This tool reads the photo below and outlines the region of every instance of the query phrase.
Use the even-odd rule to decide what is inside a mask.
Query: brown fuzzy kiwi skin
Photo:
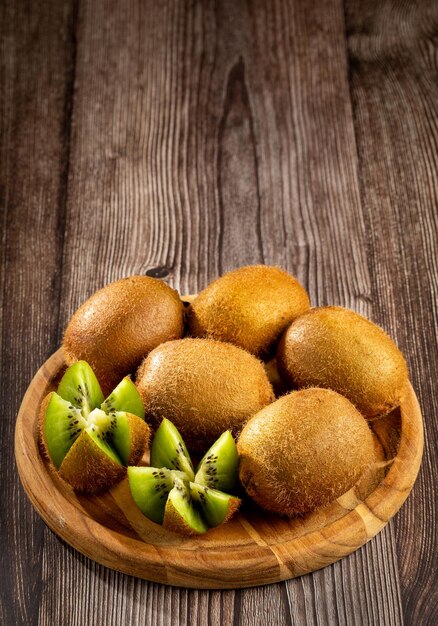
[[[195,536],[201,534],[187,524],[186,524],[184,519],[178,512],[169,500],[166,505],[163,523],[163,528],[170,531],[187,536]],[[232,496],[229,501],[226,517],[220,525],[221,526],[229,520],[239,508],[241,503],[240,499]]]
[[[136,384],[145,406],[146,419],[153,427],[157,427],[165,416],[171,420],[179,430],[190,451],[203,453],[226,430],[230,429],[236,435],[249,417],[274,400],[274,393],[262,364],[256,357],[233,345],[208,339],[188,338],[165,343],[157,348],[144,360],[137,373]]]
[[[289,387],[303,388],[311,386],[318,386],[332,389],[348,398],[366,418],[374,418],[388,413],[400,404],[408,379],[408,371],[405,359],[390,337],[379,327],[364,317],[350,310],[341,307],[329,306],[312,309],[294,321],[284,334],[278,348],[277,357],[278,368],[281,376]]]
[[[126,413],[130,429],[130,454],[128,460],[128,465],[130,466],[137,465],[140,461],[147,448],[149,447],[151,434],[151,430],[148,424],[143,419],[136,415],[128,413]]]
[[[45,438],[44,430],[45,418],[46,411],[49,403],[54,392],[50,392],[43,399],[39,410],[37,422],[38,439],[40,450],[44,457],[51,463],[51,460]],[[56,472],[54,465],[53,467]]]
[[[186,523],[184,519],[179,513],[170,501],[167,501],[165,509],[165,513],[162,526],[165,529],[175,533],[181,534],[185,536],[196,536],[202,533],[194,529]]]
[[[158,345],[166,341],[182,337],[184,332],[184,307],[178,293],[161,280],[145,276],[132,276],[112,283],[96,292],[75,312],[66,329],[63,341],[63,348],[67,364],[83,359],[91,365],[105,394],[109,393],[124,376],[135,370],[143,358]]]
[[[62,478],[71,485],[76,492],[86,495],[93,495],[101,493],[109,488],[122,479],[126,473],[126,467],[118,464],[106,455],[84,432],[80,434],[65,457],[59,469],[59,473]]]
[[[239,471],[240,479],[248,495],[264,509],[287,516],[307,513],[327,504],[349,490],[375,460],[373,437],[365,419],[347,399],[333,391],[325,389],[309,388],[286,395],[262,410],[248,421],[241,433],[237,445],[239,456]]]
[[[239,508],[241,504],[241,499],[234,496],[230,498],[228,505],[227,513],[225,518],[222,524],[226,522],[236,513]]]
[[[188,324],[191,334],[196,337],[206,337],[232,343],[260,357],[266,357],[272,350],[282,333],[292,321],[309,309],[310,303],[306,290],[294,277],[278,267],[259,265],[243,267],[228,273],[214,281],[195,298],[188,311]]]

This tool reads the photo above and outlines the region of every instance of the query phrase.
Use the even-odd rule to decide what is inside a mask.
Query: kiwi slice
[[[100,406],[104,399],[99,383],[92,369],[86,361],[78,361],[68,368],[62,378],[57,391],[60,396],[82,411],[83,415],[86,416],[94,409]]]
[[[192,500],[195,505],[197,505],[209,527],[215,527],[225,522],[238,508],[240,504],[240,500],[234,496],[191,482],[189,486]]]
[[[104,439],[93,431],[85,430],[79,436],[64,459],[59,470],[61,477],[72,485],[76,491],[85,494],[92,494],[104,490],[122,478],[126,471],[117,455]]]
[[[101,405],[101,409],[107,413],[122,411],[130,413],[144,419],[145,415],[144,406],[140,395],[135,385],[128,376],[123,379]]]
[[[144,468],[128,467],[128,476],[132,497],[143,514],[153,521],[172,531],[188,535],[201,533],[228,520],[240,505],[240,499],[215,489],[211,489],[207,483],[214,483],[232,488],[236,481],[237,469],[237,453],[235,443],[230,432],[225,432],[209,450],[202,460],[195,476],[189,454],[179,431],[168,419],[164,419],[156,433],[151,448],[151,463],[154,467]],[[204,482],[198,484],[198,479]]]
[[[231,491],[235,486],[237,480],[238,468],[238,456],[235,442],[230,431],[225,431],[211,447],[202,459],[198,466],[195,477],[194,482],[207,487],[222,491]]]
[[[58,469],[69,450],[87,423],[80,410],[56,393],[52,392],[46,397],[44,410],[45,418],[44,428],[46,445],[48,453],[54,465]]]
[[[126,412],[119,411],[111,415],[113,418],[112,426],[108,434],[108,440],[120,457],[125,466],[138,462],[141,458],[145,449],[145,436],[146,438],[146,443],[149,439],[149,428],[143,420],[136,415]]]
[[[189,488],[185,482],[178,477],[175,477],[173,489],[170,491],[165,508],[163,524],[164,528],[177,532],[182,532],[188,535],[205,533],[208,529],[208,525],[201,515],[200,511],[193,504]]]
[[[128,379],[124,379],[105,401],[98,382],[90,366],[85,361],[79,361],[69,368],[64,375],[56,392],[49,393],[43,402],[40,413],[40,437],[43,448],[63,478],[69,482],[78,492],[92,494],[107,488],[124,475],[126,466],[137,464],[143,454],[149,438],[149,428],[140,415],[145,412],[140,404],[141,399],[133,383]],[[131,413],[135,409],[137,414]]]
[[[158,469],[151,467],[128,467],[128,476],[129,484],[132,496],[137,506],[146,517],[157,523],[162,524],[164,519],[164,513],[169,492],[173,489],[174,483],[174,479],[171,471],[165,468]]]
[[[188,452],[184,442],[179,432],[170,420],[164,418],[159,427],[152,442],[150,460],[151,465],[155,467],[168,467],[166,468],[182,471],[187,476],[187,480],[194,480],[194,472],[192,463]]]

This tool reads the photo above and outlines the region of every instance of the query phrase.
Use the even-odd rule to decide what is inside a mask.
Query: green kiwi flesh
[[[40,412],[40,438],[43,449],[61,476],[69,482],[79,493],[94,493],[109,487],[116,480],[122,477],[128,464],[137,464],[143,454],[149,439],[149,428],[142,418],[128,411],[116,410],[126,405],[128,409],[134,409],[141,414],[141,400],[135,385],[126,378],[105,401],[98,382],[90,366],[85,361],[79,361],[68,369],[61,380],[57,392],[52,392],[44,399]]]
[[[139,394],[135,385],[128,375],[122,380],[101,405],[101,407],[106,413],[110,413],[118,411],[122,411],[130,413],[144,419],[145,416],[144,407],[140,394]]]
[[[202,515],[209,527],[215,527],[225,522],[234,512],[240,506],[240,500],[234,496],[194,483],[190,483],[189,488],[192,501],[200,510]]]
[[[200,485],[222,491],[231,491],[235,486],[238,475],[238,457],[236,445],[230,431],[225,431],[207,452],[202,459],[197,468],[194,482]]]
[[[104,399],[99,383],[91,367],[84,361],[78,361],[67,369],[59,384],[57,392],[63,399],[69,402],[75,407],[81,410],[85,417],[94,409],[98,407],[103,403]]]
[[[163,527],[174,532],[184,532],[182,533],[188,535],[205,533],[208,529],[208,525],[201,515],[200,511],[194,506],[192,500],[189,488],[184,481],[176,476],[173,489],[170,492],[166,503],[163,523]]]
[[[163,524],[165,508],[169,492],[173,489],[174,483],[174,479],[171,471],[166,468],[159,469],[152,467],[128,467],[128,477],[131,494],[137,506],[143,514],[151,520],[159,524]]]
[[[136,415],[126,412],[118,411],[110,415],[113,419],[110,428],[108,438],[110,444],[117,452],[124,466],[127,466],[132,463],[137,463],[140,459],[144,452],[145,448],[144,440],[147,442],[149,438],[149,429],[145,422]]]
[[[82,438],[82,439],[89,438],[97,448],[99,448],[101,452],[107,456],[115,463],[121,466],[123,463],[120,457],[110,444],[108,443],[106,438],[100,434],[89,428],[87,430],[83,431],[78,439]],[[78,441],[77,439],[77,443],[81,443]]]
[[[87,423],[80,410],[75,407],[56,393],[52,392],[47,398],[45,412],[44,435],[49,455],[56,468],[59,469],[64,458],[79,435]]]
[[[187,535],[201,533],[228,520],[237,509],[240,503],[238,498],[202,484],[197,484],[189,454],[179,431],[169,420],[165,419],[157,430],[151,446],[151,463],[156,466],[146,468],[142,467],[128,467],[129,485],[133,499],[143,514],[151,520],[174,532]],[[204,457],[198,468],[199,479],[208,482],[215,476],[214,469],[216,464],[219,468],[220,484],[232,487],[236,481],[237,465],[236,446],[230,432],[223,434]],[[226,474],[228,466],[230,475]]]
[[[187,476],[187,480],[194,480],[194,474],[193,466],[188,452],[184,442],[178,430],[170,420],[164,417],[153,439],[151,447],[150,460],[151,466],[160,468],[165,467],[174,470],[182,471]]]

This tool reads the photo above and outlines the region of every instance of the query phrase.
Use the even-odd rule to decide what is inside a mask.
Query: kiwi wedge
[[[207,523],[203,518],[199,509],[195,506],[187,483],[177,476],[174,482],[174,486],[168,497],[166,504],[163,523],[163,527],[169,530],[183,534],[188,535],[205,533],[209,528]]]
[[[164,467],[160,469],[153,467],[128,467],[128,473],[129,483],[132,496],[138,507],[146,517],[159,524],[162,524],[164,519],[164,513],[168,496],[174,485],[174,478],[171,471]]]
[[[39,421],[40,440],[44,451],[60,474],[78,493],[93,494],[105,490],[124,476],[128,464],[134,465],[140,460],[148,443],[149,437],[149,428],[144,421],[144,410],[141,399],[135,386],[129,379],[125,378],[105,400],[96,377],[89,364],[84,361],[79,361],[69,367],[63,376],[56,392],[48,393],[41,406]]]
[[[238,471],[238,457],[236,445],[230,431],[225,431],[211,447],[204,456],[198,466],[194,480],[199,485],[222,491],[231,491],[235,487]]]
[[[134,383],[132,381],[129,376],[126,376],[102,403],[101,408],[107,413],[111,413],[123,410],[124,411],[138,416],[143,419],[145,415],[143,403]]]
[[[209,527],[215,527],[223,523],[233,515],[240,505],[240,500],[234,496],[204,486],[196,483],[190,483],[189,487],[192,501],[198,505],[202,515]]]
[[[83,412],[84,415],[88,415],[90,411],[99,406],[104,402],[104,397],[97,379],[91,367],[84,361],[78,361],[68,368],[60,381],[57,392],[59,396],[70,403],[75,407]]]
[[[178,429],[166,418],[157,430],[151,446],[151,463],[157,463],[158,467],[128,467],[128,479],[133,499],[142,513],[152,521],[162,525],[166,529],[185,535],[199,534],[228,520],[238,508],[240,504],[239,498],[209,487],[213,479],[217,485],[231,488],[236,482],[238,469],[236,445],[230,432],[224,433],[202,459],[195,474],[189,454]],[[214,471],[217,466],[219,472]]]
[[[165,418],[160,425],[153,439],[151,447],[150,462],[153,467],[166,467],[170,469],[184,472],[188,480],[194,480],[194,472],[191,460],[183,439],[177,429],[171,421]]]

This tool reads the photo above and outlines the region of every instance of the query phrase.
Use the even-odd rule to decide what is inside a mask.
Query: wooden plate
[[[240,512],[228,523],[196,538],[184,538],[172,533],[149,521],[139,512],[131,497],[126,479],[102,496],[96,497],[77,496],[58,476],[40,455],[37,438],[37,416],[41,401],[47,392],[55,388],[65,366],[62,350],[57,350],[38,371],[25,394],[17,419],[15,437],[15,454],[21,482],[32,504],[49,527],[64,540],[85,555],[110,568],[145,579],[166,584],[198,588],[238,588],[272,583],[291,578],[322,568],[353,552],[378,533],[396,513],[411,491],[419,469],[423,447],[423,429],[421,412],[413,389],[409,384],[401,408],[373,423],[378,461],[369,473],[351,490],[325,508],[306,517],[287,520],[261,511],[249,502],[245,502]]]

